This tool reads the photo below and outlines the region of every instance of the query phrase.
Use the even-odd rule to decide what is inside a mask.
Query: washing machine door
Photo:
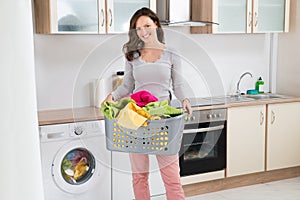
[[[57,153],[54,159],[52,166],[52,175],[55,182],[58,187],[66,192],[74,194],[84,193],[91,187],[95,184],[95,179],[96,179],[95,175],[98,169],[96,160],[93,153],[83,145],[81,140],[75,140],[63,146]]]

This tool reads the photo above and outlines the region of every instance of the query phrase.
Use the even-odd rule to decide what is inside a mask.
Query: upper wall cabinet
[[[191,33],[256,33],[279,32],[289,32],[289,20],[290,0],[214,0],[210,1],[200,0],[192,0],[192,20],[211,21],[219,23],[219,25],[214,25],[207,27],[191,27]],[[205,14],[198,14],[202,11],[207,13]]]
[[[119,33],[128,31],[129,25],[129,20],[136,10],[142,7],[148,7],[155,11],[156,5],[156,0],[34,0],[35,10],[35,15],[36,33],[45,34],[86,34]]]

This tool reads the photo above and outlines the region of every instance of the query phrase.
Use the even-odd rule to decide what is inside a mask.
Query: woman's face
[[[156,24],[150,17],[146,16],[140,16],[136,22],[136,29],[138,37],[145,43],[148,43],[154,40],[157,40],[157,36],[156,31],[157,26]]]

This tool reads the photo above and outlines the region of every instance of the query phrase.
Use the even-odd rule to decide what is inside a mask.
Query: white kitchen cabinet
[[[213,7],[215,10],[213,17],[213,21],[220,23],[220,26],[213,26],[213,33],[255,33],[278,32],[288,32],[289,28],[289,12],[290,0],[238,0],[240,1],[232,0],[213,0],[214,4]]]
[[[132,181],[131,168],[130,161],[128,153],[118,152],[112,152],[112,200],[130,200],[134,199],[134,195],[132,185]],[[164,185],[163,184],[160,173],[156,158],[154,155],[150,155],[149,185],[150,191],[150,195],[153,197],[163,196],[165,193]]]
[[[250,106],[236,107],[228,108],[227,131],[227,164],[226,173],[228,177],[264,171],[265,167],[265,119],[266,105],[258,105],[256,106]]]
[[[220,24],[218,25],[213,25],[209,27],[192,27],[191,32],[194,33],[204,33],[206,32],[201,30],[210,29],[205,33],[256,33],[279,32],[289,32],[289,22],[290,0],[215,0],[209,1],[210,6],[209,4],[203,0],[192,0],[194,3],[194,8],[192,8],[192,20],[212,21]],[[204,6],[208,9],[202,10],[200,11],[208,13],[204,14],[197,14],[198,10]]]
[[[254,0],[253,7],[252,32],[256,33],[275,32],[288,32],[289,30],[289,16],[290,0]]]
[[[273,104],[268,105],[267,142],[267,157],[266,162],[267,170],[271,170],[292,167],[296,166],[300,166],[300,116],[300,102],[291,103]]]
[[[107,2],[107,33],[120,33],[128,31],[129,27],[129,24],[131,16],[135,13],[135,11],[143,7],[147,7],[154,11],[156,11],[156,0],[106,0]]]
[[[148,7],[155,11],[156,9],[156,0],[34,0],[35,10],[35,15],[36,33],[47,34],[84,34],[119,33],[128,31],[129,27],[129,20],[135,11],[142,7]]]
[[[213,32],[216,33],[244,33],[251,32],[250,15],[252,11],[252,0],[251,1],[247,0],[213,0],[213,21],[214,21],[220,24],[217,26],[213,26]]]

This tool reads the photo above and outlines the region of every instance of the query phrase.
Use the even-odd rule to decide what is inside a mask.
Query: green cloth
[[[143,109],[148,112],[151,116],[161,116],[170,117],[179,115],[183,113],[184,112],[180,109],[178,109],[169,105],[167,100],[162,100],[164,101],[156,102],[151,102],[146,105]]]
[[[120,111],[122,109],[130,102],[131,102],[135,103],[135,101],[129,97],[127,98],[123,98],[119,100],[121,101],[115,102],[105,102],[103,106],[100,108],[105,117],[111,120],[115,118],[117,118],[116,117]]]
[[[71,169],[72,165],[72,162],[68,159],[64,159],[62,163],[62,166],[61,166],[63,170],[64,171],[68,169]]]

